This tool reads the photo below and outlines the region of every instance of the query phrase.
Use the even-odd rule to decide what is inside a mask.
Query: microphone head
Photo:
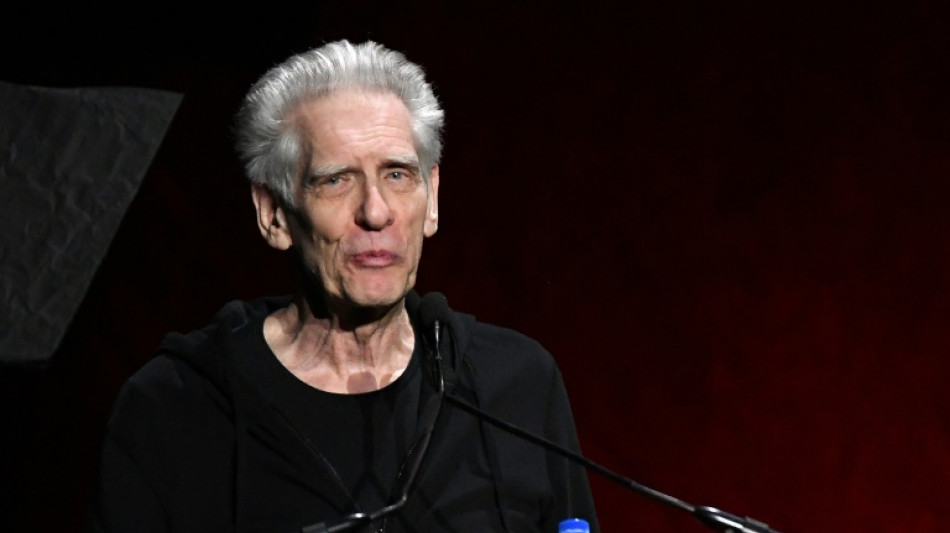
[[[419,316],[420,322],[424,328],[429,329],[434,326],[435,322],[438,321],[443,324],[447,323],[450,318],[450,310],[445,296],[439,292],[429,292],[422,297],[419,309]]]

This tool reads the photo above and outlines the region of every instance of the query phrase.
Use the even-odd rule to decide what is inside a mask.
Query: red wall
[[[115,48],[101,31],[84,41],[64,13],[52,26],[85,46],[35,64],[21,55],[6,62],[7,81],[35,84],[123,84],[183,92],[183,104],[52,366],[42,373],[4,373],[7,461],[14,523],[46,531],[73,529],[81,521],[102,424],[118,385],[147,358],[163,332],[200,326],[224,301],[288,290],[284,258],[268,249],[254,228],[251,201],[226,134],[230,118],[247,86],[262,70],[291,52],[338,37],[378,39],[425,65],[447,110],[446,150],[442,168],[440,232],[426,244],[419,289],[443,291],[452,307],[528,333],[547,346],[563,368],[586,456],[619,473],[692,504],[711,505],[767,522],[779,531],[943,532],[950,530],[950,410],[941,384],[950,372],[950,278],[948,196],[950,192],[950,14],[945,3],[926,2],[777,5],[657,2],[614,12],[591,1],[577,7],[522,8],[490,1],[478,9],[406,8],[386,2],[363,10],[327,2],[267,23],[272,29],[251,36],[249,17],[171,12],[153,14],[148,28],[111,29],[130,46]],[[704,531],[693,518],[592,476],[604,531]]]

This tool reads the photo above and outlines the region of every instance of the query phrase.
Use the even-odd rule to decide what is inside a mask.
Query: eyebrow
[[[328,166],[312,167],[308,169],[306,176],[313,178],[319,178],[331,176],[345,172],[350,168],[345,165],[340,165]]]
[[[383,162],[383,168],[400,167],[405,167],[417,172],[419,171],[420,165],[419,159],[416,156],[409,155],[405,156],[400,156],[388,158]]]

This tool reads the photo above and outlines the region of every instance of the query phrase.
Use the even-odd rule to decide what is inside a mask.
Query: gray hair
[[[346,40],[339,40],[293,56],[267,71],[250,89],[236,117],[236,146],[247,176],[252,182],[265,185],[289,205],[293,205],[293,186],[303,148],[295,130],[287,121],[288,116],[302,103],[324,96],[337,89],[350,88],[381,90],[395,94],[409,109],[414,139],[426,180],[432,167],[439,162],[441,155],[444,114],[421,67],[407,60],[403,54],[371,41],[355,45]]]

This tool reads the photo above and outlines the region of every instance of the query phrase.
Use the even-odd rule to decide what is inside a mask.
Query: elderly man
[[[294,295],[230,302],[202,330],[166,336],[154,357],[122,387],[105,434],[98,492],[90,523],[92,531],[220,532],[367,531],[406,532],[557,532],[558,521],[578,516],[598,526],[585,470],[557,455],[498,428],[459,406],[472,405],[576,452],[576,432],[562,378],[551,356],[538,343],[514,331],[479,322],[413,290],[424,239],[437,231],[443,113],[422,71],[401,54],[371,42],[356,45],[341,40],[292,57],[267,72],[250,90],[237,120],[238,148],[246,167],[261,234],[269,245],[294,255],[299,289]]]

